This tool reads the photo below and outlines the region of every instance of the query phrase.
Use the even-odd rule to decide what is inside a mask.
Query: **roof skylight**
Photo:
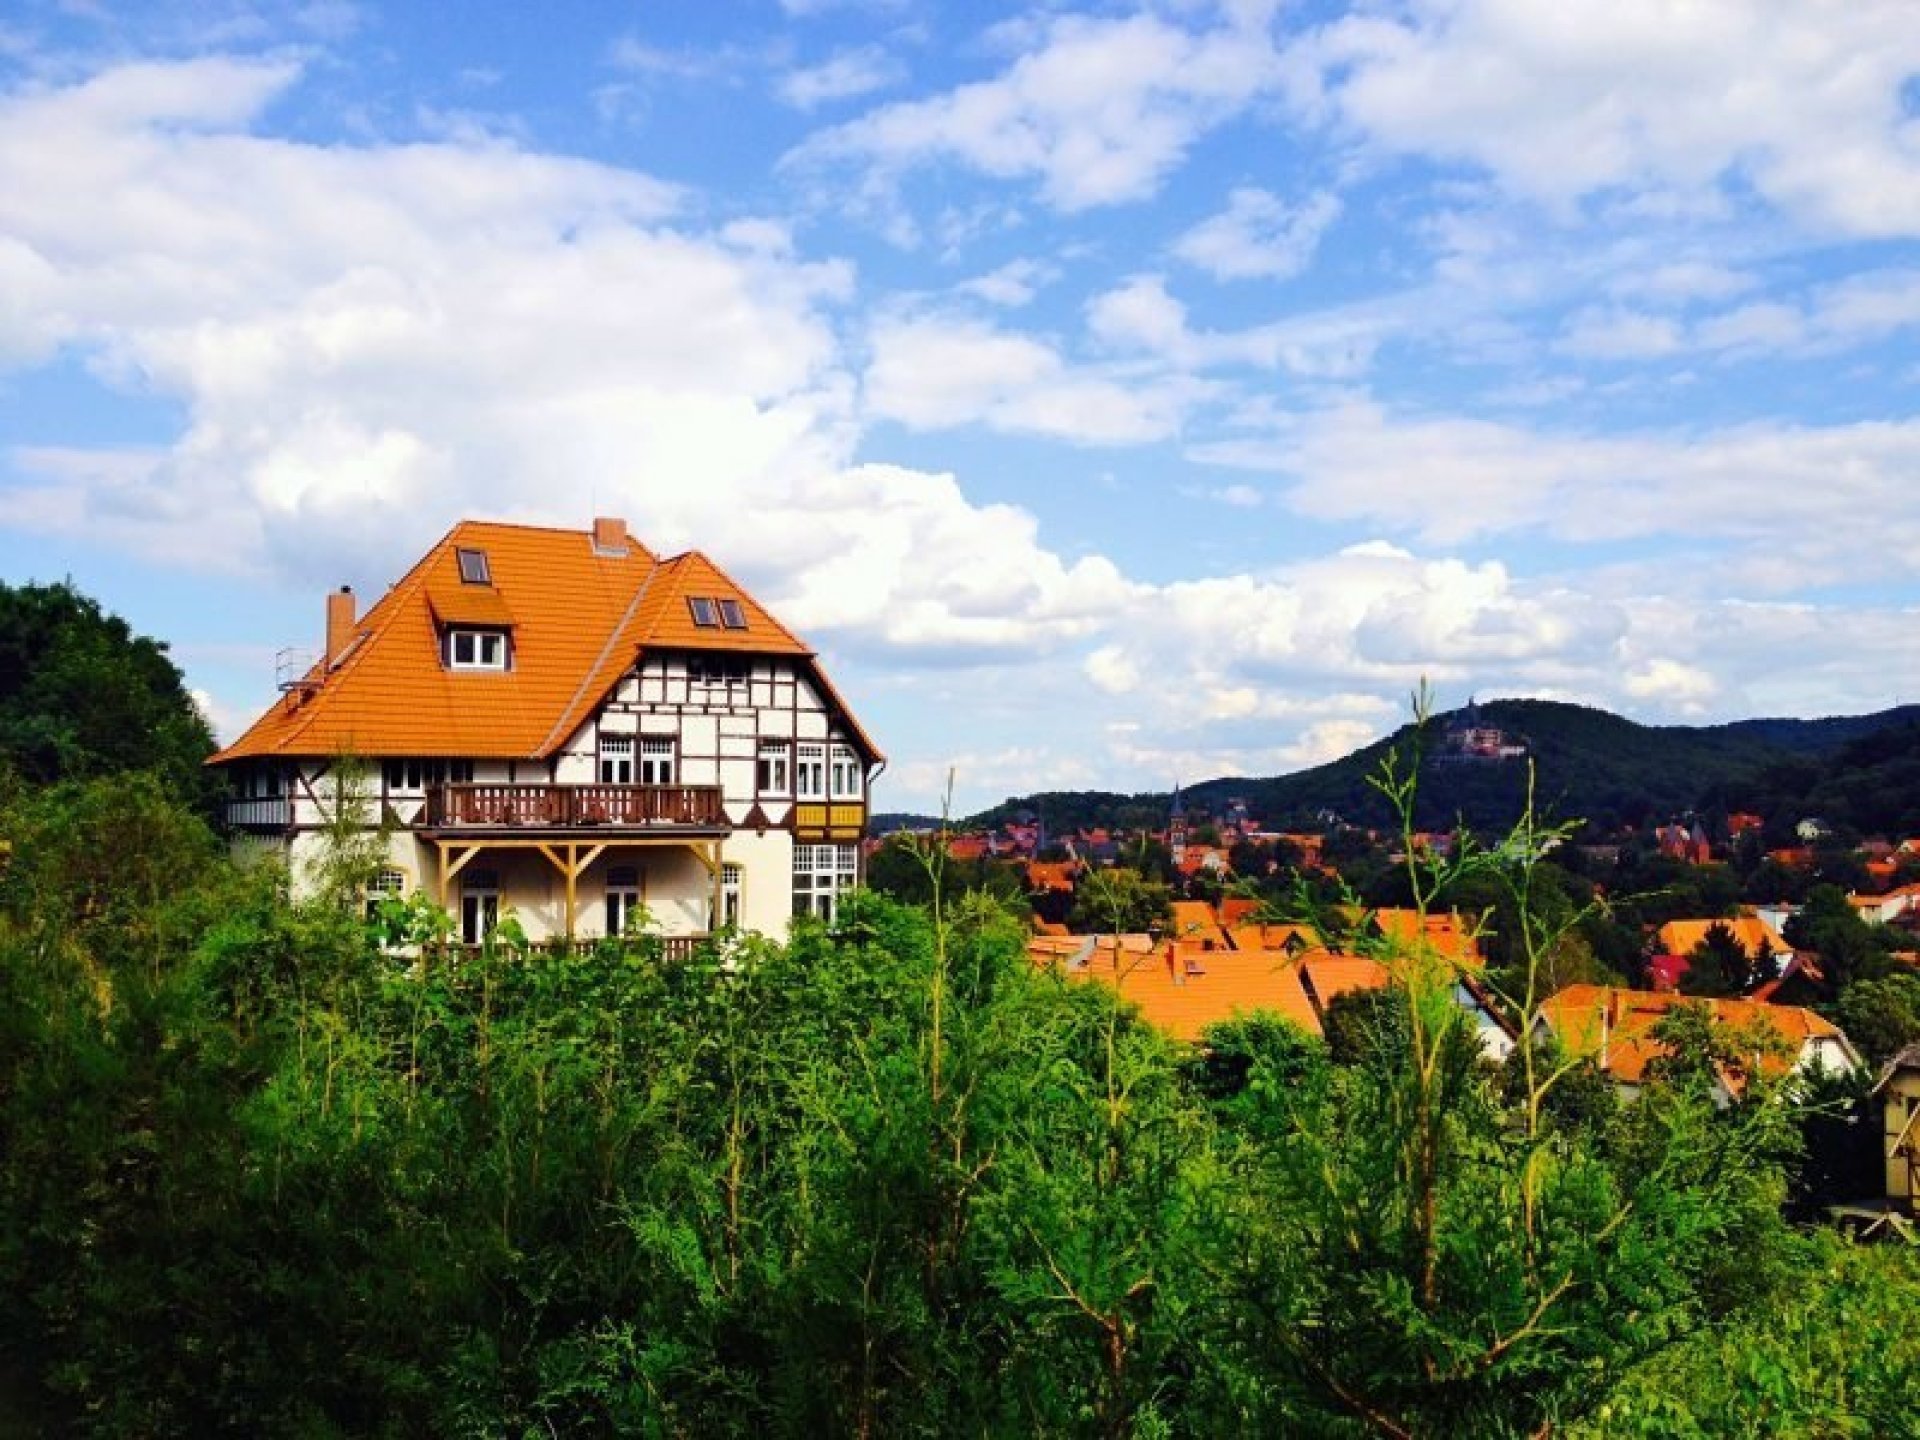
[[[456,553],[461,578],[464,583],[482,585],[491,585],[490,568],[487,553],[480,549],[457,548]]]

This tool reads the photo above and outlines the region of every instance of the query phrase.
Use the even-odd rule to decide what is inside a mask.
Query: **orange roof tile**
[[[1336,997],[1349,991],[1383,989],[1391,983],[1391,976],[1386,966],[1370,958],[1323,950],[1313,950],[1300,955],[1298,964],[1305,989],[1316,1009],[1323,1014]]]
[[[1434,912],[1423,915],[1414,909],[1389,907],[1372,911],[1372,917],[1385,937],[1406,947],[1414,947],[1421,938],[1437,953],[1450,959],[1478,964],[1482,959],[1472,921],[1453,912]]]
[[[1234,948],[1242,950],[1287,950],[1296,952],[1302,948],[1319,946],[1319,936],[1309,927],[1291,923],[1240,924],[1229,931],[1229,938]]]
[[[646,647],[784,654],[800,658],[872,759],[882,758],[824,679],[807,648],[705,557],[694,551],[663,562],[632,539],[621,552],[596,550],[591,532],[467,520],[456,525],[358,621],[338,665],[316,664],[301,685],[275,703],[233,744],[212,758],[215,763],[253,756],[440,755],[482,758],[542,758],[566,742]],[[447,623],[511,628],[511,669],[450,670],[442,663],[440,626]],[[685,600],[692,594],[738,601],[747,622],[745,630],[695,626]],[[463,583],[455,551],[485,551],[491,584]]]
[[[1227,949],[1228,940],[1217,919],[1212,905],[1203,901],[1175,901],[1170,904],[1171,927],[1170,934],[1176,940],[1193,943],[1215,949]]]
[[[1773,926],[1756,916],[1740,916],[1726,919],[1684,919],[1669,921],[1656,931],[1656,941],[1662,952],[1680,956],[1688,956],[1703,943],[1714,925],[1724,926],[1745,951],[1752,955],[1758,946],[1771,956],[1791,949]]]
[[[1028,886],[1031,890],[1067,893],[1073,892],[1080,867],[1075,861],[1049,862],[1028,862],[1027,871]]]
[[[1146,935],[1123,936],[1117,951],[1110,937],[1036,937],[1028,949],[1038,963],[1059,965],[1069,978],[1110,984],[1137,1007],[1146,1021],[1178,1041],[1197,1042],[1207,1027],[1240,1015],[1272,1012],[1317,1035],[1320,1022],[1302,987],[1291,956],[1283,952],[1210,951],[1172,941],[1155,942]]]
[[[1644,1082],[1647,1065],[1665,1050],[1652,1036],[1652,1028],[1678,1005],[1705,1005],[1715,1023],[1742,1027],[1757,1025],[1774,1031],[1796,1056],[1810,1039],[1845,1039],[1843,1032],[1812,1010],[1748,1000],[1702,999],[1680,995],[1580,984],[1566,987],[1542,1003],[1541,1017],[1570,1054],[1589,1056],[1617,1081],[1636,1085]],[[1773,1060],[1763,1067],[1773,1074],[1783,1073],[1794,1062]]]
[[[1262,902],[1247,896],[1224,896],[1219,903],[1219,917],[1223,928],[1230,928],[1244,922],[1260,910]]]

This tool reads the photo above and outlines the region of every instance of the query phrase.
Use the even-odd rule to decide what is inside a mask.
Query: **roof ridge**
[[[459,521],[451,527],[396,581],[355,622],[353,629],[357,637],[346,649],[342,663],[334,669],[331,655],[322,655],[309,673],[320,671],[320,683],[311,702],[299,708],[307,713],[293,721],[279,747],[284,750],[287,744],[305,734],[319,718],[320,703],[338,692],[338,683],[375,648],[375,643],[395,621],[400,611],[400,602],[423,583],[431,561],[453,543],[455,535],[470,521]],[[376,626],[361,633],[363,627],[373,624],[377,614],[381,617]]]
[[[606,640],[590,665],[584,672],[574,692],[560,712],[549,732],[532,751],[535,756],[542,754],[555,742],[557,734],[568,724],[588,687],[599,674],[619,638],[635,615],[665,564],[656,559],[625,609],[609,630]]]

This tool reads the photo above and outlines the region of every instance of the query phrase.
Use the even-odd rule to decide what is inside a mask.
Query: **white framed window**
[[[366,886],[365,903],[366,918],[370,921],[377,917],[381,903],[390,898],[398,899],[404,896],[407,889],[407,877],[405,872],[395,868],[382,868]]]
[[[858,869],[858,853],[856,845],[795,845],[792,912],[796,916],[815,915],[830,922],[835,918],[839,897],[856,885]]]
[[[507,637],[503,631],[456,629],[448,633],[448,665],[454,669],[503,670],[507,668]]]
[[[677,741],[671,737],[642,737],[640,741],[640,782],[649,785],[670,785],[675,783]]]
[[[473,761],[467,760],[396,758],[383,762],[383,776],[387,792],[391,795],[419,795],[427,786],[445,783],[466,784],[473,781]]]
[[[745,657],[734,655],[690,655],[686,661],[689,684],[708,688],[744,684],[749,677],[749,665]]]
[[[598,772],[600,784],[632,784],[634,777],[634,738],[630,736],[602,734],[599,740],[598,755]]]
[[[826,745],[819,743],[802,743],[796,746],[795,780],[795,794],[800,799],[824,799],[826,795]]]
[[[742,867],[738,863],[724,862],[721,868],[721,888],[719,925],[710,928],[738,928],[741,914],[743,875]]]
[[[639,867],[631,865],[608,866],[606,876],[604,934],[613,937],[624,935],[637,921],[644,901]]]
[[[789,742],[782,740],[761,740],[757,750],[756,789],[759,795],[784,798],[792,795],[791,748]]]
[[[833,799],[859,799],[862,792],[862,772],[857,755],[851,747],[843,744],[835,744],[830,747],[830,773],[831,795]]]
[[[473,869],[463,873],[461,892],[461,937],[464,944],[475,945],[482,943],[499,923],[499,879],[497,871],[490,869]]]

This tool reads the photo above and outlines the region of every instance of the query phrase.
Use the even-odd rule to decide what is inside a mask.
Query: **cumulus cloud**
[[[1309,266],[1324,234],[1341,212],[1341,201],[1329,191],[1313,194],[1297,205],[1289,205],[1279,197],[1259,188],[1246,187],[1233,190],[1226,210],[1190,230],[1174,244],[1175,255],[1221,279],[1282,279],[1297,275]]]
[[[820,64],[797,68],[788,72],[778,84],[777,91],[786,103],[800,110],[811,110],[821,105],[851,99],[896,85],[905,78],[905,68],[898,59],[875,46],[864,46],[839,52]]]
[[[1107,19],[1072,14],[1052,17],[1021,38],[1031,45],[1000,74],[926,99],[898,102],[812,136],[787,158],[791,166],[860,166],[884,183],[922,165],[953,163],[994,178],[1034,180],[1048,206],[1070,212],[1151,197],[1201,136],[1253,103],[1275,83],[1275,59],[1263,7],[1239,7],[1211,28],[1186,29],[1152,13]]]
[[[1920,465],[1920,423],[1902,420],[1813,427],[1773,422],[1670,433],[1583,435],[1454,415],[1401,416],[1371,402],[1355,402],[1278,421],[1269,436],[1194,446],[1194,458],[1291,475],[1290,503],[1318,519],[1364,522],[1445,546],[1532,531],[1579,544],[1595,545],[1667,536],[1697,563],[1710,558],[1721,578],[1750,593],[1775,594],[1825,582],[1913,576],[1920,567],[1920,507],[1908,479]]]
[[[1184,414],[1203,387],[1177,377],[1136,379],[1068,362],[1054,347],[1032,336],[1004,331],[976,319],[919,315],[880,321],[870,333],[872,358],[864,377],[863,393],[868,412],[922,430],[980,423],[997,430],[1049,436],[1085,444],[1131,444],[1167,438],[1177,432]]]
[[[1920,130],[1903,102],[1903,88],[1920,67],[1920,29],[1906,0],[1860,0],[1844,5],[1777,5],[1764,0],[1708,0],[1680,7],[1653,0],[1566,0],[1547,6],[1498,0],[1404,0],[1396,5],[1343,16],[1302,36],[1287,52],[1288,92],[1299,114],[1335,125],[1382,149],[1481,166],[1511,191],[1563,206],[1597,195],[1621,196],[1670,211],[1750,189],[1797,220],[1850,236],[1911,236],[1920,232]]]

